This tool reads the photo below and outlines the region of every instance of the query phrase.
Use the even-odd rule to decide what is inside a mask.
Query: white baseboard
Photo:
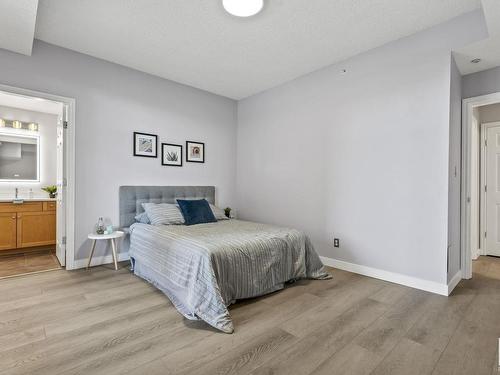
[[[93,257],[91,263],[91,267],[100,265],[109,264],[113,263],[113,259],[111,254],[109,255],[97,257]],[[73,269],[76,269],[83,268],[87,267],[88,258],[84,259],[75,260]],[[128,252],[126,253],[119,253],[118,256],[118,260],[119,262],[124,261],[126,261],[130,259]]]
[[[452,278],[448,284],[448,295],[452,294],[451,293],[458,284],[462,279],[462,270],[459,270]]]
[[[453,290],[462,278],[462,270],[456,273],[447,285],[392,272],[338,260],[326,257],[320,257],[323,263],[328,266],[359,274],[366,276],[375,278],[418,289],[441,295],[448,296]],[[97,257],[92,258],[91,266],[96,266],[106,264],[110,264],[113,262],[112,255]],[[87,259],[81,259],[74,262],[75,269],[87,267]],[[130,259],[128,253],[118,253],[118,261],[125,261]]]
[[[456,280],[462,273],[458,274],[453,277],[452,282],[457,282],[451,288],[451,283],[447,285],[427,280],[417,278],[401,274],[365,266],[325,257],[320,257],[324,264],[328,266],[359,274],[366,276],[375,278],[418,289],[441,295],[448,296],[449,294],[460,280]]]

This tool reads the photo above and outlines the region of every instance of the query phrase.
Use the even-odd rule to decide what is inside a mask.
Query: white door
[[[66,133],[65,128],[67,125],[67,121],[68,105],[63,105],[63,112],[59,118],[57,129],[57,192],[58,190],[57,199],[57,210],[56,229],[57,233],[56,248],[56,255],[61,265],[65,267],[66,259],[66,204],[65,206],[66,198],[66,194],[65,157],[65,135]]]
[[[485,124],[486,136],[485,159],[485,178],[486,184],[484,188],[485,193],[486,215],[485,251],[487,255],[500,256],[500,123]]]

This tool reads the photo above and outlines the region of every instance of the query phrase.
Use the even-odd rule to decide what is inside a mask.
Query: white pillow
[[[224,210],[214,205],[210,204],[210,207],[214,215],[217,220],[225,220],[229,219],[225,214]]]
[[[177,225],[184,224],[185,222],[179,207],[174,204],[164,203],[143,203],[142,205],[152,225]]]

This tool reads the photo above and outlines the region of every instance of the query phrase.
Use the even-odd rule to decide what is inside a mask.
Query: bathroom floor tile
[[[57,269],[61,268],[56,256],[54,250],[46,250],[42,251],[0,256],[0,278],[13,276],[36,272],[39,272]]]

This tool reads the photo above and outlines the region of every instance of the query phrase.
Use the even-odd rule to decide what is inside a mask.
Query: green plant
[[[230,218],[231,209],[230,207],[226,207],[224,210],[225,216],[229,218]]]
[[[50,195],[55,195],[57,192],[57,186],[53,185],[50,186],[48,186],[41,189],[46,192]]]

